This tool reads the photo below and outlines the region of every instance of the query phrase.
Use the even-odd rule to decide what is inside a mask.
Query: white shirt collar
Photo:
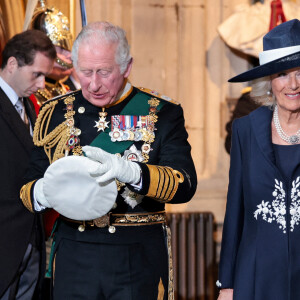
[[[0,76],[0,86],[4,92],[10,100],[14,106],[17,102],[19,97],[18,96],[12,87]]]

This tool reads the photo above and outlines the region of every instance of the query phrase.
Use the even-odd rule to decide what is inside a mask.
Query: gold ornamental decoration
[[[37,29],[44,31],[50,39],[54,45],[60,47],[69,51],[71,51],[73,43],[73,39],[72,35],[70,31],[70,27],[68,18],[60,11],[54,7],[46,7],[45,1],[40,1],[40,7],[36,8],[33,14],[31,22],[31,27]]]

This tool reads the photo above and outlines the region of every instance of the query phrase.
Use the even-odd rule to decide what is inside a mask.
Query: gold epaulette
[[[138,87],[138,89],[147,94],[151,94],[149,95],[154,96],[161,99],[177,105],[181,104],[180,103],[165,95],[159,93],[153,90],[141,87]]]
[[[57,126],[49,133],[49,126],[55,107],[60,101],[64,101],[65,105],[73,105],[74,97],[79,91],[79,90],[60,96],[54,98],[46,102],[41,108],[39,112],[38,117],[35,124],[33,135],[33,141],[35,146],[44,147],[45,152],[49,159],[50,164],[59,158],[64,157],[64,152],[66,149],[66,144],[70,136],[70,129],[69,131],[70,124],[68,123],[73,117],[73,115],[66,116],[66,114],[73,114],[69,112],[65,113],[65,120]],[[52,157],[51,149],[55,148],[53,155]]]
[[[149,189],[146,196],[153,198],[158,201],[165,203],[171,201],[176,193],[178,188],[179,184],[184,182],[184,177],[182,173],[169,167],[165,167],[153,165],[147,165],[150,175],[150,182]]]

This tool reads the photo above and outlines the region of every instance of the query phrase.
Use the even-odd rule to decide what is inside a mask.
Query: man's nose
[[[100,89],[102,85],[101,80],[97,74],[96,73],[92,75],[90,83],[90,89],[95,92],[99,90]]]
[[[39,88],[37,89],[44,89],[45,87],[45,76],[40,76],[37,80],[37,84],[35,85]]]

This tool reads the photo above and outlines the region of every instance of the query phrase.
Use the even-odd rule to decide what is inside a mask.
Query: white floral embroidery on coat
[[[300,192],[299,188],[300,184],[300,177],[298,177],[292,182],[291,199],[290,211],[291,219],[290,224],[291,229],[291,233],[294,229],[295,225],[299,225],[300,217]]]
[[[263,220],[271,223],[276,221],[279,225],[279,228],[283,230],[284,233],[286,233],[286,214],[285,193],[282,182],[275,179],[275,189],[272,194],[275,198],[272,203],[266,202],[262,200],[261,204],[257,205],[258,209],[254,212],[254,216],[257,220],[258,215],[262,215]],[[290,216],[290,231],[293,232],[295,225],[299,225],[300,219],[300,175],[292,182],[291,197],[291,202],[289,210]]]
[[[254,216],[257,220],[258,215],[262,215],[263,220],[267,221],[267,222],[271,223],[276,221],[279,225],[279,228],[283,230],[284,233],[286,233],[286,212],[285,195],[285,191],[284,191],[282,182],[275,179],[275,188],[272,194],[275,198],[270,204],[268,200],[266,203],[263,199],[261,203],[262,204],[257,205],[258,209],[254,212]],[[294,180],[292,184],[294,188],[294,183],[296,181]],[[295,180],[299,182],[299,177]]]

